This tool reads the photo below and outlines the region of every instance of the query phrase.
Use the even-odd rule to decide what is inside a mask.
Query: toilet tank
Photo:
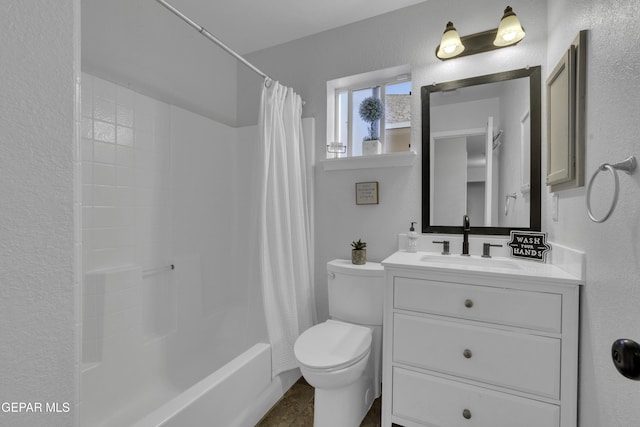
[[[349,260],[342,260],[338,259],[327,262],[328,300],[330,318],[363,325],[382,325],[385,277],[383,268],[380,263],[368,262],[364,265],[355,265]]]

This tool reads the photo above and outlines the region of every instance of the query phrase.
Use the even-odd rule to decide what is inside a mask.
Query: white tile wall
[[[153,268],[156,262],[163,262],[162,255],[166,255],[166,251],[156,251],[152,257],[144,250],[149,248],[151,242],[143,240],[152,231],[169,230],[170,225],[165,217],[153,216],[149,213],[168,204],[168,186],[170,181],[169,140],[167,127],[169,110],[167,105],[96,77],[84,73],[82,89],[83,110],[82,131],[84,230],[87,236],[84,250],[85,272],[119,267],[129,265],[146,265]],[[143,237],[136,240],[130,236]]]
[[[80,424],[107,427],[127,425],[211,372],[265,336],[259,289],[250,289],[247,265],[242,265],[247,250],[251,175],[250,168],[240,162],[254,157],[252,150],[257,140],[257,129],[243,132],[245,140],[239,145],[238,130],[185,110],[166,104],[90,75],[83,73],[81,136],[83,267],[82,399]],[[143,270],[175,264],[176,270],[148,276]],[[242,159],[237,156],[243,146]]]
[[[82,111],[81,136],[83,223],[83,269],[85,276],[83,327],[83,361],[86,365],[102,361],[105,341],[134,336],[130,322],[122,321],[135,319],[140,328],[144,317],[149,325],[163,325],[162,330],[149,326],[145,329],[150,336],[155,336],[168,328],[168,322],[157,320],[159,308],[150,306],[141,299],[144,291],[154,293],[156,288],[162,289],[162,278],[151,277],[144,286],[140,275],[143,268],[155,268],[169,263],[171,235],[170,194],[171,165],[169,159],[169,106],[160,102],[86,73],[82,77]],[[152,298],[157,304],[159,298]]]

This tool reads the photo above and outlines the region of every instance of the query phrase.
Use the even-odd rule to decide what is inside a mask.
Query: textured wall
[[[119,84],[167,103],[177,105],[196,113],[231,126],[235,126],[236,102],[236,85],[237,61],[176,16],[154,1],[108,0],[82,0],[82,70]],[[171,3],[196,21],[201,21],[202,17],[196,13],[198,5],[191,1]],[[254,75],[254,80],[259,81],[260,77]],[[216,29],[210,29],[215,35]]]
[[[552,222],[550,209],[546,211],[548,230],[553,240],[585,251],[587,255],[587,284],[582,293],[580,397],[580,425],[584,427],[623,427],[637,425],[640,418],[639,392],[640,385],[619,375],[611,363],[610,346],[616,338],[627,337],[640,341],[640,312],[637,307],[640,302],[640,223],[637,216],[640,211],[640,172],[631,176],[620,173],[620,198],[616,210],[608,221],[602,224],[595,224],[588,219],[585,208],[585,187],[559,193],[559,221]],[[640,24],[637,0],[562,0],[549,2],[549,39],[548,60],[549,68],[554,67],[580,29],[588,29],[586,109],[586,175],[587,181],[600,163],[621,161],[630,155],[640,155],[638,137],[640,133],[638,89],[640,85]],[[601,216],[608,207],[613,189],[612,180],[604,173],[596,180],[592,203],[596,215]]]
[[[521,189],[521,121],[525,112],[529,112],[529,103],[527,98],[512,94],[529,93],[528,79],[520,79],[511,82],[502,88],[503,92],[504,103],[501,107],[502,121],[498,129],[504,130],[501,140],[502,144],[499,149],[500,179],[498,200],[499,206],[497,211],[501,226],[514,226],[528,223],[530,208],[530,193],[522,194]],[[508,216],[504,216],[506,196],[515,192],[517,199],[510,199]]]
[[[299,91],[307,102],[303,115],[316,117],[318,141],[325,141],[326,100],[325,81],[335,78],[406,63],[413,65],[414,94],[420,85],[526,66],[541,64],[543,81],[580,29],[589,29],[587,60],[586,163],[587,180],[599,163],[618,161],[638,152],[640,100],[636,94],[640,83],[640,28],[636,0],[574,0],[511,2],[527,31],[527,38],[516,47],[441,63],[434,58],[433,51],[446,21],[452,20],[462,35],[490,28],[505,4],[494,1],[470,2],[437,0],[252,54],[249,59],[268,73]],[[587,255],[587,284],[583,290],[581,321],[580,424],[585,427],[623,427],[637,424],[640,414],[638,402],[638,384],[617,374],[610,360],[610,344],[618,337],[629,337],[640,341],[640,313],[637,309],[640,298],[640,221],[640,172],[632,176],[621,174],[621,197],[616,211],[606,223],[598,225],[590,222],[585,213],[585,187],[560,193],[558,223],[552,221],[550,195],[543,186],[542,225],[554,241],[585,251]],[[317,233],[316,280],[320,313],[326,312],[322,295],[325,291],[324,262],[331,258],[348,256],[349,237],[362,237],[368,241],[372,259],[380,259],[394,249],[396,233],[406,230],[409,220],[420,216],[420,165],[408,169],[325,172],[317,169]],[[250,123],[256,121],[258,88],[244,83],[251,80],[240,71],[238,121]],[[375,207],[353,206],[353,182],[379,180],[381,205]],[[604,212],[611,197],[611,183],[604,174],[596,183],[593,206],[597,213]],[[420,141],[419,123],[414,113],[413,146]],[[319,159],[324,156],[322,142],[315,150]],[[414,96],[413,109],[419,112],[419,103]],[[547,157],[543,146],[542,159]]]
[[[43,412],[20,413],[0,412],[0,425],[15,426],[70,426],[73,422],[75,396],[74,302],[73,143],[74,115],[74,37],[79,37],[73,21],[80,1],[63,0],[52,2],[39,2],[35,9],[30,2],[10,2],[0,16],[0,39],[2,43],[0,54],[0,197],[1,202],[0,232],[0,402],[42,402]],[[46,402],[64,403],[68,402],[72,411],[52,414],[44,411]]]
[[[250,200],[247,187],[239,185],[241,169],[236,167],[239,147],[237,130],[83,72],[82,76],[83,244],[84,283],[81,426],[127,426],[258,341],[264,334],[254,335],[263,321],[249,325],[245,319],[256,315],[248,310],[246,267],[239,268],[237,252],[245,231],[240,229],[238,204]],[[175,264],[175,271],[148,275],[141,272],[171,264]],[[255,137],[244,142],[245,146],[256,144]]]
[[[173,326],[171,322],[174,315],[171,302],[172,276],[168,274],[142,275],[141,270],[170,264],[171,216],[170,106],[88,74],[82,73],[82,166],[83,216],[82,220],[83,242],[82,379],[81,426],[102,425],[108,418],[113,424],[128,425],[136,416],[127,412],[123,401],[131,402],[151,388],[159,389],[158,380],[166,371],[163,338]],[[139,400],[135,405],[138,415],[163,401],[148,398],[143,405]]]
[[[546,0],[516,1],[510,4],[521,18],[528,32],[525,40],[515,47],[443,62],[435,57],[434,52],[447,21],[452,19],[462,36],[496,27],[505,6],[504,2],[493,0],[479,2],[434,0],[251,54],[248,59],[274,78],[294,87],[306,101],[302,116],[316,118],[316,159],[325,159],[326,129],[326,81],[337,78],[405,64],[411,64],[413,85],[412,149],[420,152],[421,138],[420,123],[420,86],[433,83],[535,65],[546,65]],[[316,281],[319,317],[327,316],[325,263],[330,259],[350,257],[350,241],[360,238],[368,242],[368,259],[381,260],[397,248],[397,233],[408,231],[410,221],[421,221],[421,166],[418,160],[413,167],[324,172],[320,167],[316,168]],[[238,91],[238,124],[250,124],[257,122],[260,87],[250,73],[240,68]],[[373,206],[355,206],[354,182],[379,181],[380,204]]]

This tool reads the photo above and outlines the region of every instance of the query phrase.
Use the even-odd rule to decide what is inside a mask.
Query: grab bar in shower
[[[142,273],[142,278],[147,277],[153,275],[154,275],[167,271],[174,270],[175,268],[174,264],[171,264],[166,266],[149,269],[143,270]]]

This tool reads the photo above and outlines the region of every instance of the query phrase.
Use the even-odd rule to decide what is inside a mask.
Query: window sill
[[[417,153],[412,150],[407,152],[400,152],[374,155],[321,160],[320,163],[325,171],[340,170],[351,170],[371,168],[394,167],[399,167],[412,166],[417,158]]]

